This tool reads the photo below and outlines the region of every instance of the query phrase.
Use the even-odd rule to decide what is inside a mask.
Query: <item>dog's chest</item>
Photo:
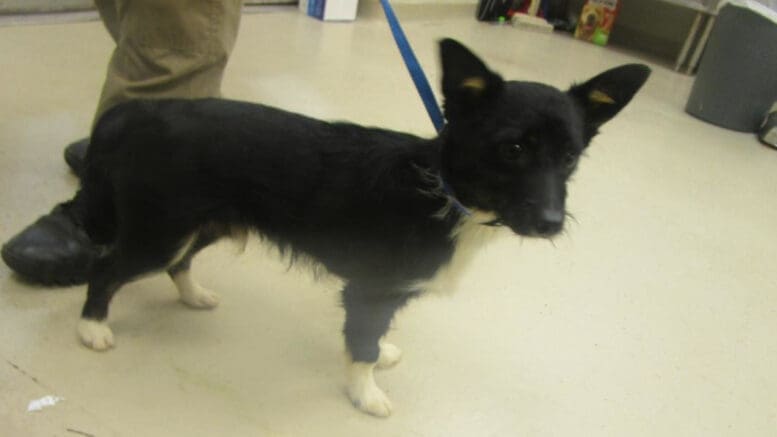
[[[457,288],[460,277],[480,250],[495,238],[499,232],[499,228],[482,225],[496,218],[493,214],[479,211],[475,211],[470,215],[462,218],[453,230],[451,236],[454,242],[454,250],[449,262],[440,266],[431,278],[413,283],[409,288],[414,291],[418,291],[434,293],[451,293]]]

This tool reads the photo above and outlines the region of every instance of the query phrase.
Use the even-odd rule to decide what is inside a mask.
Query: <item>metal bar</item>
[[[695,18],[686,38],[680,53],[677,57],[675,67],[675,71],[680,71],[686,60],[691,46],[696,37],[700,24],[703,15],[701,12],[697,12]]]
[[[688,74],[692,74],[695,69],[697,68],[700,58],[702,55],[708,41],[710,33],[716,19],[716,16],[709,15],[706,26],[704,31],[695,48],[694,53],[690,61],[686,70]]]

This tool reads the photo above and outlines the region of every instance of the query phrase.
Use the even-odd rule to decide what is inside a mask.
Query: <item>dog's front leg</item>
[[[388,330],[394,314],[407,300],[409,296],[399,293],[390,295],[385,287],[363,286],[351,283],[343,289],[343,302],[346,314],[344,333],[349,356],[347,376],[347,389],[348,395],[355,406],[366,413],[385,418],[391,414],[392,406],[387,396],[376,384],[374,378],[374,367],[384,368],[392,366],[399,360],[401,353],[397,347],[380,340]]]

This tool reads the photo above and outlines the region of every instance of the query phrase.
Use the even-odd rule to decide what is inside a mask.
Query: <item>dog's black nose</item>
[[[558,233],[563,228],[564,215],[563,211],[556,209],[542,209],[540,212],[536,226],[537,233],[543,236],[549,236]]]

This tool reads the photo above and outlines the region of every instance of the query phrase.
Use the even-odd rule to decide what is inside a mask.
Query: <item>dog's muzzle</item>
[[[536,231],[539,236],[548,237],[556,234],[562,230],[564,222],[564,214],[563,210],[552,208],[543,208],[540,212],[535,225]]]
[[[514,232],[523,236],[547,238],[559,233],[563,229],[565,218],[565,179],[552,172],[541,174],[535,174],[527,185],[525,191],[519,195],[517,200],[499,213],[499,218],[483,224],[490,226],[507,226]]]

